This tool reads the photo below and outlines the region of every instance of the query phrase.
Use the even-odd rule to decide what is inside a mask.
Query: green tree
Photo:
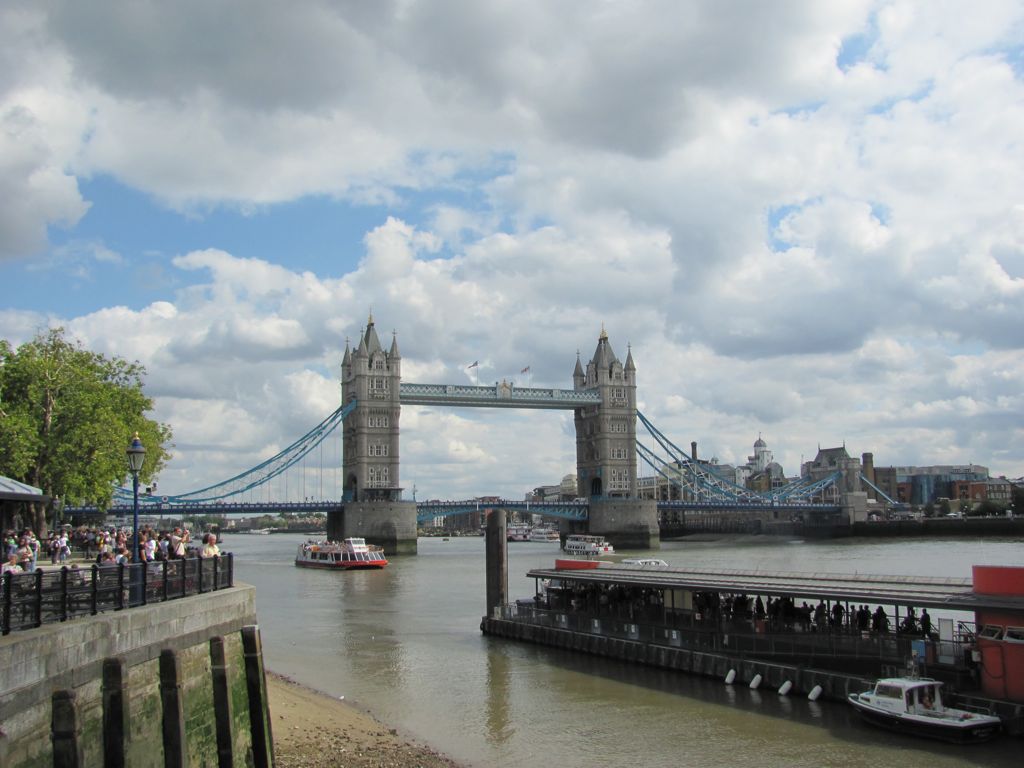
[[[976,516],[986,517],[993,516],[997,516],[1003,513],[1003,508],[994,502],[988,499],[984,499],[977,507],[973,513]]]
[[[111,503],[114,486],[129,479],[124,451],[136,431],[147,450],[140,481],[145,483],[158,474],[168,458],[171,428],[145,416],[152,408],[152,402],[143,392],[144,367],[117,357],[110,358],[84,349],[80,343],[68,340],[62,327],[41,334],[14,350],[7,341],[0,341],[0,473],[30,484],[71,504],[94,503],[105,509]],[[35,528],[43,529],[42,509],[35,511]]]

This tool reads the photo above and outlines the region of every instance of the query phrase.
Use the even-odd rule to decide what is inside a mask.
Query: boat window
[[[1003,627],[999,625],[984,625],[978,633],[978,637],[987,639],[998,640],[1002,639],[1004,631]]]
[[[876,695],[889,698],[899,699],[903,699],[903,690],[899,686],[884,684],[877,684],[875,691]]]
[[[1024,627],[1011,627],[1007,626],[1004,639],[1009,642],[1024,643]]]
[[[340,553],[334,553],[334,561],[340,561]]]

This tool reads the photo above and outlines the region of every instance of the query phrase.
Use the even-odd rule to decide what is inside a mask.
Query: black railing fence
[[[0,634],[6,635],[13,631],[33,628],[78,617],[176,599],[233,586],[233,555],[229,553],[218,557],[206,558],[191,558],[122,565],[99,565],[41,570],[23,574],[5,573],[0,581]]]

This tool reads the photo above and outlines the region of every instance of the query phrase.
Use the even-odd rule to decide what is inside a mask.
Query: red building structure
[[[989,697],[1024,703],[1024,567],[998,566],[973,566],[973,587],[975,594],[983,596],[990,605],[976,610],[977,652],[982,690]],[[993,599],[1005,598],[1005,606],[992,605]]]

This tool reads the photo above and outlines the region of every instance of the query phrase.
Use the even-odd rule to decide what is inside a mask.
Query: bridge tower
[[[616,547],[648,549],[658,547],[660,543],[656,501],[638,499],[637,487],[636,418],[636,370],[630,348],[624,365],[612,350],[606,331],[602,328],[594,355],[584,371],[578,353],[573,378],[574,390],[597,389],[601,396],[600,404],[575,409],[578,494],[589,499],[589,531],[607,536]]]
[[[371,543],[383,546],[388,554],[416,553],[416,503],[403,501],[399,475],[400,463],[399,438],[401,359],[395,334],[389,351],[383,350],[371,314],[356,350],[351,351],[347,342],[341,368],[343,405],[356,400],[356,408],[345,420],[343,435],[343,469],[344,505],[341,513],[328,520],[328,533],[331,538],[362,537]]]

